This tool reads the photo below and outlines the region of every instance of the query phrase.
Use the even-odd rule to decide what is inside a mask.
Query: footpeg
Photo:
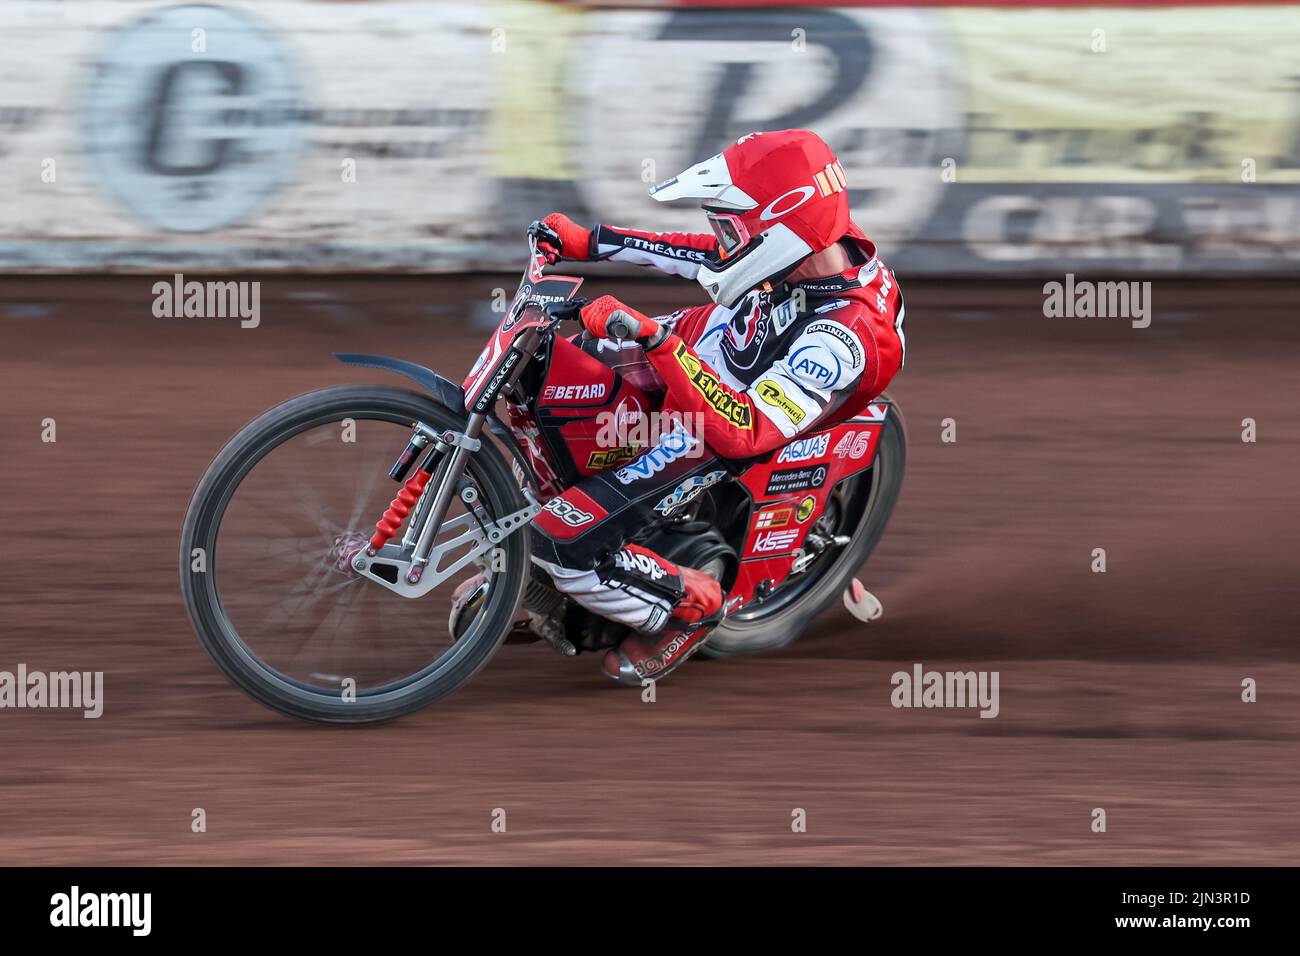
[[[572,657],[577,655],[578,649],[565,635],[562,623],[551,616],[529,610],[529,629],[541,638],[555,650],[563,656]]]

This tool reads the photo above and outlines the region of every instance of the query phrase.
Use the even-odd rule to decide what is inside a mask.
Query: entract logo
[[[676,360],[689,377],[692,384],[712,408],[730,421],[732,425],[739,428],[749,429],[753,426],[750,406],[728,390],[716,377],[704,368],[702,364],[684,345],[680,343],[675,353]]]

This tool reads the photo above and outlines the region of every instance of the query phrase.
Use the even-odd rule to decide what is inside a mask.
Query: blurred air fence
[[[1300,6],[855,5],[649,4],[583,5],[531,2],[269,2],[210,5],[2,0],[0,8],[0,269],[7,271],[208,270],[453,271],[520,267],[526,223],[556,208],[583,222],[700,231],[699,209],[662,207],[647,199],[646,189],[753,129],[812,128],[839,151],[856,216],[895,267],[909,274],[1058,274],[1067,270],[1294,273],[1300,261]]]

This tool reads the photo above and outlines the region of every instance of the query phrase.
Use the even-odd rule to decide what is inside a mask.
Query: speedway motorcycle
[[[409,361],[377,355],[337,354],[339,362],[402,375],[419,390],[378,385],[323,388],[294,398],[252,420],[221,450],[198,484],[184,522],[180,552],[181,583],[188,614],[203,647],[230,680],[259,702],[296,718],[355,725],[392,719],[429,705],[465,684],[508,641],[543,641],[566,656],[602,651],[620,642],[628,631],[564,598],[530,557],[530,524],[551,498],[586,474],[634,463],[643,449],[636,425],[660,405],[664,386],[638,346],[563,332],[579,315],[581,277],[546,274],[536,241],[547,227],[535,222],[529,231],[529,263],[511,304],[461,385]],[[904,426],[893,401],[883,395],[861,413],[739,466],[733,481],[707,475],[660,508],[666,518],[630,538],[675,562],[715,575],[723,587],[725,615],[698,656],[721,658],[787,646],[847,587],[884,532],[902,485],[906,450]],[[619,424],[630,440],[610,442],[610,421]]]

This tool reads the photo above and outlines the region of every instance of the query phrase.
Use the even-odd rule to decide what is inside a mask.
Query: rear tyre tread
[[[884,469],[870,513],[846,551],[836,557],[836,566],[804,596],[767,619],[749,623],[721,624],[700,651],[700,657],[715,659],[773,651],[790,645],[800,638],[814,618],[837,601],[844,588],[867,560],[883,535],[901,490],[906,460],[906,442],[905,425],[896,405],[892,405],[882,430],[873,465]]]

